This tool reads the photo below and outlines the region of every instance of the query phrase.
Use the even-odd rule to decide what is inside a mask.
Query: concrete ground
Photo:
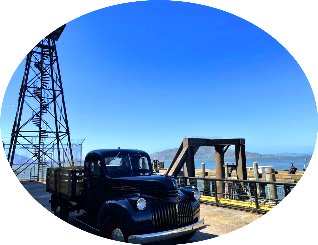
[[[235,230],[244,226],[252,222],[263,215],[249,212],[230,209],[212,206],[211,205],[201,204],[201,215],[205,220],[206,227],[195,234],[188,242],[195,242],[210,239]],[[22,184],[30,194],[36,200],[43,206],[50,211],[50,205],[49,201],[50,197],[50,193],[46,192],[44,183],[35,182],[21,181]],[[94,230],[88,230],[88,228],[80,224],[74,220],[74,215],[71,215],[69,223],[79,228],[88,232],[94,233]],[[167,241],[164,245],[171,245],[177,243],[174,241]],[[152,243],[155,245],[160,243]]]

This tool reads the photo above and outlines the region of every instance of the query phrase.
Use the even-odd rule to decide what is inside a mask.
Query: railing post
[[[71,186],[70,193],[69,193],[71,197],[71,198],[75,198],[76,196],[76,191],[77,193],[76,186],[76,170],[72,169],[73,170],[69,170],[68,173],[69,181],[68,179],[69,183],[69,186]]]
[[[179,187],[183,187],[184,186],[184,182],[183,177],[180,176],[178,179],[179,183]]]
[[[183,180],[183,184],[184,186],[188,185],[188,182],[187,177],[184,177]]]
[[[259,175],[258,168],[258,164],[257,162],[253,162],[253,167],[255,179],[257,181],[259,181]],[[256,183],[256,184],[258,195],[259,197],[261,194],[260,187],[259,183]]]
[[[214,181],[215,189],[215,198],[216,206],[220,206],[219,205],[218,190],[217,181]]]
[[[229,186],[227,181],[225,181],[224,189],[225,187],[224,193],[225,193],[224,197],[228,199],[229,197]],[[225,171],[225,179],[228,179],[229,177],[229,172],[228,163],[227,161],[224,165]]]
[[[291,190],[290,185],[286,184],[285,183],[284,188],[285,197],[289,194]]]
[[[204,180],[203,181],[203,188],[202,186],[203,190],[203,195],[204,195],[208,192],[209,194],[208,186],[208,182]],[[205,170],[205,163],[201,163],[201,177],[204,178],[206,177]]]
[[[254,182],[254,189],[253,187],[254,191],[254,193],[255,207],[258,214],[260,211],[260,209],[258,199],[258,183]]]

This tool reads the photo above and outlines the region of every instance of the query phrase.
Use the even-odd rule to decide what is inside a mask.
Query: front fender
[[[150,207],[146,207],[146,209],[142,211],[137,210],[134,203],[137,198],[124,198],[126,199],[112,200],[106,201],[101,207],[97,219],[97,225],[102,231],[109,222],[119,222],[129,230],[129,233],[134,234],[138,229],[147,227],[151,226],[151,212]]]
[[[179,199],[185,201],[183,200],[187,200],[191,202],[192,209],[193,215],[194,220],[197,220],[197,222],[200,218],[200,200],[196,200],[193,195],[193,187],[191,186],[187,186],[180,188],[178,192],[179,194]]]
[[[99,210],[97,218],[97,225],[101,228],[103,227],[104,223],[110,220],[122,221],[128,219],[129,219],[130,213],[129,215],[129,210],[131,209],[130,205],[127,199],[123,199],[119,200],[114,200],[106,201],[106,202],[102,204],[101,208]]]

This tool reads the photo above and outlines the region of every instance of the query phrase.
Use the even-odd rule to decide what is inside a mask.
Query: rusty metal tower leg
[[[14,170],[17,175],[33,165],[37,166],[37,180],[39,180],[40,172],[46,164],[46,159],[61,167],[62,163],[61,160],[63,155],[66,156],[66,162],[62,165],[72,165],[74,164],[69,127],[61,76],[56,47],[56,43],[64,29],[65,25],[50,34],[38,43],[29,53],[26,58],[25,70],[19,95],[17,110],[12,130],[8,158],[10,165]],[[14,169],[14,159],[18,149],[23,149],[28,155],[28,160]]]

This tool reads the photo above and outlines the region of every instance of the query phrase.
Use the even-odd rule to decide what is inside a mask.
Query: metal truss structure
[[[47,160],[59,166],[74,165],[72,148],[66,108],[56,44],[66,25],[59,28],[40,41],[27,55],[24,73],[20,90],[16,114],[12,130],[8,156],[8,160],[12,168],[15,163],[14,160],[17,147],[22,148],[29,154],[28,160],[14,169],[16,176],[32,165],[37,165],[38,179],[43,165],[46,165]]]

